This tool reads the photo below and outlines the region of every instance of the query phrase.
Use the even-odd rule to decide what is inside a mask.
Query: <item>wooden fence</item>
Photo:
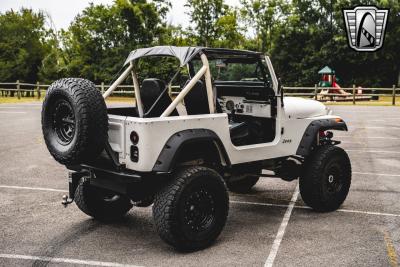
[[[358,88],[354,85],[350,88],[340,88],[350,93],[348,95],[338,94],[320,94],[321,90],[331,89],[335,90],[336,88],[319,87],[316,85],[313,87],[283,87],[284,89],[285,96],[295,96],[313,98],[317,100],[324,101],[335,100],[350,101],[354,104],[363,98],[365,101],[366,97],[380,97],[382,96],[391,98],[392,105],[396,105],[396,96],[399,97],[400,88],[399,88],[394,85],[389,88]],[[24,96],[27,97],[36,97],[40,99],[50,85],[37,82],[36,84],[24,83],[17,81],[14,83],[0,83],[0,96],[13,96],[17,95],[18,99]],[[115,95],[130,96],[134,96],[133,85],[121,85],[112,93]],[[178,94],[179,86],[172,86],[170,89],[170,94],[174,95]],[[109,87],[102,83],[96,86],[102,93]],[[361,89],[362,94],[358,94]]]

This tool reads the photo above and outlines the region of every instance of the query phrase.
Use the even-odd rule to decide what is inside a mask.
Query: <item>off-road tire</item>
[[[202,249],[212,244],[221,232],[226,222],[229,208],[229,198],[224,180],[217,172],[209,168],[197,166],[185,168],[177,171],[171,181],[156,196],[153,208],[153,216],[158,233],[163,240],[177,249],[183,251],[192,251]],[[206,219],[200,220],[195,216],[202,216]]]
[[[323,212],[333,211],[339,208],[346,198],[348,194],[351,183],[351,164],[347,154],[342,148],[335,146],[327,145],[319,148],[306,159],[305,164],[305,168],[299,182],[301,196],[305,203],[316,211]]]
[[[79,209],[86,214],[100,221],[109,222],[117,221],[121,219],[133,206],[129,198],[111,191],[93,186],[83,179],[82,178],[76,189],[75,194],[74,200]]]
[[[238,193],[246,193],[250,192],[252,187],[259,181],[259,177],[254,175],[250,176],[246,176],[238,180],[233,181],[229,181],[227,182],[227,186],[231,192]]]
[[[42,130],[45,142],[50,153],[59,163],[66,165],[78,164],[96,158],[103,150],[108,137],[108,118],[106,104],[101,94],[92,82],[84,79],[76,78],[66,78],[55,81],[48,89],[42,108]]]

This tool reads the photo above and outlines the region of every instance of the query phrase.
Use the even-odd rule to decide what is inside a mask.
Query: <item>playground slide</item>
[[[340,85],[335,82],[333,84],[334,89],[335,88],[337,89],[332,90],[332,93],[339,94],[347,95],[351,95],[352,94],[345,91],[342,89],[341,89]]]

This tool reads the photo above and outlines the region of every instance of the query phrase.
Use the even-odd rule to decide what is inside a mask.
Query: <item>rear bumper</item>
[[[117,170],[113,168],[107,168],[86,164],[79,164],[81,165],[68,166],[66,167],[70,170],[68,179],[69,183],[69,198],[74,199],[76,189],[82,180],[89,183],[92,186],[103,188],[127,196],[133,200],[138,201],[152,195],[159,190],[159,189],[165,182],[169,178],[168,174],[158,173],[141,173],[125,169]]]

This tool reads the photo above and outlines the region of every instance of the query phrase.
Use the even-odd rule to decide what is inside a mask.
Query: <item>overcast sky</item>
[[[42,10],[48,13],[51,17],[57,29],[67,28],[76,15],[92,2],[96,4],[111,4],[114,0],[0,0],[0,12],[3,13],[7,10],[12,9],[17,10],[23,7],[28,7],[34,10]],[[172,8],[168,16],[168,22],[169,22],[175,25],[181,24],[184,28],[189,24],[189,18],[185,13],[184,3],[187,1],[183,0],[171,0]],[[233,6],[238,6],[240,0],[225,0],[226,3]]]

